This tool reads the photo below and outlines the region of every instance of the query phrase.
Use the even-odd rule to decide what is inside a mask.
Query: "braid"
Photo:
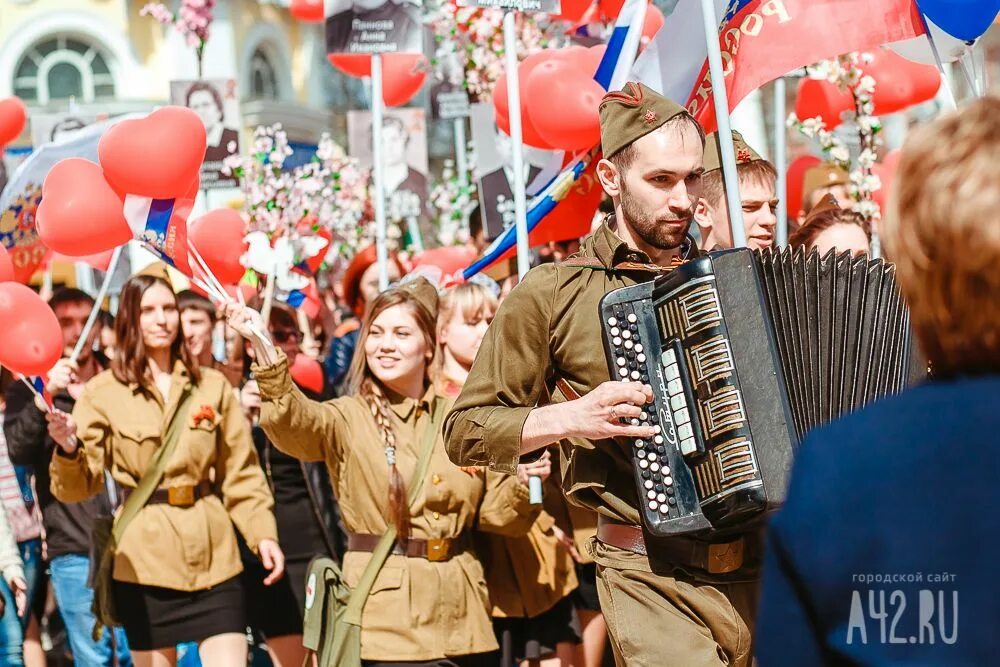
[[[410,530],[410,520],[405,485],[396,465],[396,435],[392,426],[390,405],[378,385],[370,378],[365,378],[360,388],[361,395],[369,407],[377,429],[385,445],[386,458],[389,468],[389,510],[387,520],[393,523],[397,530],[397,541],[405,546],[409,538]]]

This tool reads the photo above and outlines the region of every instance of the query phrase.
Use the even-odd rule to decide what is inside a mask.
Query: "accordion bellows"
[[[686,263],[657,280],[609,292],[600,305],[608,364],[613,379],[643,381],[653,386],[654,400],[635,423],[650,423],[658,433],[651,439],[630,441],[640,506],[647,529],[656,536],[733,532],[746,529],[783,501],[795,448],[809,430],[926,376],[926,364],[919,358],[911,339],[908,312],[896,285],[893,266],[879,259],[785,249],[757,251],[740,249],[715,252]]]

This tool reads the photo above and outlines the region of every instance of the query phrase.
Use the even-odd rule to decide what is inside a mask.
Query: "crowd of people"
[[[79,665],[203,665],[304,665],[305,618],[317,595],[309,564],[322,555],[339,562],[348,588],[366,590],[359,644],[364,665],[750,665],[756,643],[768,665],[891,658],[891,647],[842,643],[850,601],[813,587],[834,554],[889,572],[900,568],[899,550],[913,554],[918,525],[878,511],[886,537],[856,548],[827,528],[841,501],[832,495],[812,507],[811,480],[846,474],[828,454],[806,456],[772,541],[753,530],[718,541],[644,536],[628,452],[615,439],[656,435],[637,419],[652,393],[643,383],[609,381],[597,315],[598,301],[611,289],[649,280],[695,255],[733,246],[715,133],[708,136],[686,111],[650,90],[631,84],[601,104],[603,159],[597,168],[608,209],[574,255],[565,245],[544,249],[545,262],[517,284],[501,273],[446,287],[409,273],[404,257],[392,254],[387,269],[393,287],[381,292],[374,248],[358,251],[314,321],[280,302],[216,303],[175,285],[162,264],[151,265],[125,282],[115,314],[100,318],[74,360],[73,353],[95,301],[86,292],[62,287],[49,300],[62,328],[66,353],[45,378],[49,403],[6,373],[0,470],[0,571],[5,608],[0,626],[0,663],[36,667],[47,663],[43,643],[65,629],[64,656]],[[900,220],[882,229],[912,308],[915,331],[937,375],[953,384],[894,408],[925,420],[939,400],[952,426],[975,412],[983,431],[960,447],[976,450],[998,426],[995,414],[976,407],[1000,400],[1000,326],[994,294],[1000,246],[996,232],[975,226],[993,213],[987,205],[949,206],[952,194],[970,180],[983,186],[966,194],[994,202],[999,102],[988,98],[919,132],[900,169]],[[825,164],[807,194],[789,245],[809,250],[866,253],[872,232],[867,222],[844,206],[844,182]],[[970,579],[995,549],[972,548],[964,511],[984,501],[987,482],[965,469],[960,485],[934,501],[934,530],[968,550],[961,560],[947,543],[906,566],[949,569]],[[733,133],[747,243],[753,249],[775,244],[776,168]],[[900,428],[884,446],[893,466],[892,504],[903,515],[928,489],[910,484],[907,465],[922,466],[920,444],[930,437]],[[824,430],[804,451],[871,441],[874,423],[857,416],[848,430]],[[97,549],[93,530],[117,510],[112,553]],[[978,657],[987,639],[968,638],[947,665]],[[303,355],[322,368],[321,387],[296,376]],[[957,246],[939,241],[976,239],[973,257],[952,262]],[[761,618],[764,635],[754,635],[765,552],[767,561]],[[721,545],[739,558],[720,570],[710,559]],[[100,587],[105,554],[113,553],[110,589]],[[383,562],[375,557],[388,530],[396,536]],[[978,399],[964,400],[964,382],[974,382]],[[959,447],[941,427],[926,432]],[[542,501],[532,498],[533,479],[542,480]],[[850,467],[859,482],[872,471]]]

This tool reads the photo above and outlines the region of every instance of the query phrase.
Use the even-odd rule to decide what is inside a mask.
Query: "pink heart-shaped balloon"
[[[98,148],[99,159],[107,181],[118,191],[158,199],[166,199],[181,196],[198,176],[206,148],[206,130],[199,116],[189,109],[177,106],[168,106],[155,111],[145,118],[121,121],[109,129],[101,138]]]
[[[99,165],[81,158],[67,158],[57,163],[43,181],[42,198],[36,217],[37,231],[43,243],[53,251],[75,257],[100,253],[124,244],[132,238],[132,232],[123,215],[123,202],[106,181]]]
[[[64,344],[61,328],[55,315],[46,303],[30,287],[14,282],[0,283],[0,321],[4,322],[4,334],[0,342],[0,364],[15,372],[30,376],[45,375],[61,356]]]

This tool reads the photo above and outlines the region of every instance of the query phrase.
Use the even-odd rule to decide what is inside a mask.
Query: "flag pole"
[[[458,181],[461,186],[468,186],[468,180],[467,176],[468,168],[467,141],[466,135],[465,117],[458,117],[453,120],[454,135],[454,139],[456,147],[456,169],[458,173]]]
[[[945,110],[949,111],[953,111],[957,109],[957,103],[951,85],[949,78],[944,68],[943,62],[931,32],[930,26],[924,14],[920,12],[920,17],[925,29],[925,34],[929,43],[935,62],[941,76],[943,88],[945,89]]]
[[[103,302],[110,287],[112,279],[118,264],[122,251],[123,246],[118,246],[114,250],[102,282],[89,315],[78,340],[71,354],[70,359],[70,363],[76,363],[80,355],[99,314]]]
[[[777,225],[776,246],[786,246],[788,237],[787,198],[787,166],[786,103],[786,84],[785,77],[780,77],[774,81],[774,98],[773,102],[774,112],[774,131],[775,135],[774,150],[774,166],[777,172],[776,187],[776,197],[779,203],[777,214]]]
[[[372,92],[372,142],[374,205],[376,228],[376,252],[380,292],[389,288],[387,239],[384,182],[384,168],[382,156],[382,136],[384,109],[381,54],[376,53],[371,56]]]
[[[512,167],[514,183],[511,184],[514,198],[515,210],[515,225],[517,244],[517,257],[518,277],[520,281],[530,268],[529,245],[526,212],[526,200],[524,172],[523,139],[519,83],[515,15],[514,11],[507,11],[504,16],[503,22],[506,65],[510,134],[512,142]]]
[[[719,43],[718,22],[712,0],[701,0],[703,18],[717,125],[726,198],[732,233],[733,247],[746,247],[746,235],[743,221],[741,201],[729,113],[729,107]]]

